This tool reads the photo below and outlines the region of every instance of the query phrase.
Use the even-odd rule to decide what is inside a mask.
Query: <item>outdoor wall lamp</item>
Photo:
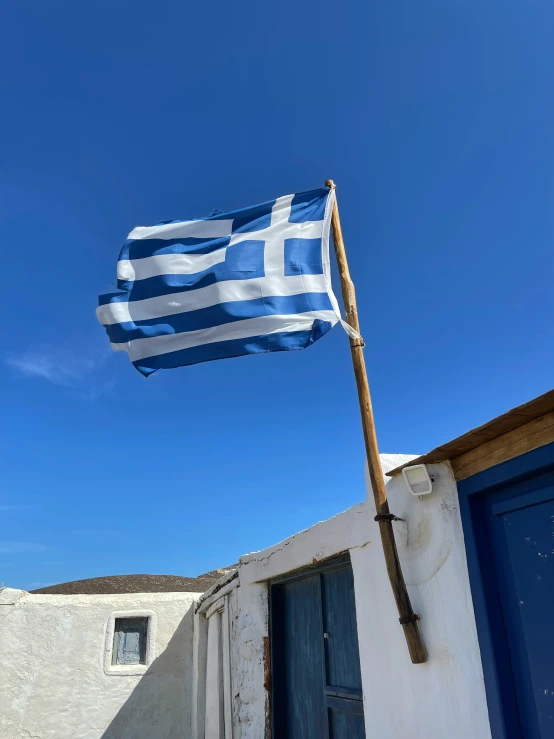
[[[426,465],[422,464],[416,464],[418,465],[409,466],[402,469],[402,474],[406,484],[411,494],[415,496],[422,496],[432,492],[432,485],[433,481],[427,470]]]

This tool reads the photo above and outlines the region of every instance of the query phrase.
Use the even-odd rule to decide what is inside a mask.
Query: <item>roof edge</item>
[[[495,418],[436,448],[425,454],[395,468],[386,473],[390,477],[397,475],[406,467],[418,464],[427,464],[444,462],[455,458],[480,446],[485,443],[516,429],[525,424],[554,410],[554,390],[550,390],[534,399],[514,408]]]

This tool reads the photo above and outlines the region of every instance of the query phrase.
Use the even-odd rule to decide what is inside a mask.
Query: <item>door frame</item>
[[[350,552],[343,552],[320,561],[314,564],[304,566],[271,579],[268,583],[268,619],[269,649],[266,653],[266,660],[269,655],[269,665],[266,664],[266,674],[271,675],[268,693],[268,723],[269,731],[266,730],[266,739],[270,739],[275,735],[273,706],[274,700],[273,670],[275,645],[272,636],[273,632],[272,617],[272,597],[273,587],[296,580],[330,571],[334,569],[340,569],[347,565],[352,566]],[[360,699],[357,695],[353,701],[363,714],[365,708],[363,694]],[[326,684],[325,665],[325,657],[323,663],[324,675],[322,684]],[[341,693],[341,699],[352,697],[346,693]],[[328,728],[326,723],[325,736],[321,739],[328,739]],[[328,695],[327,700],[333,702],[333,696]]]
[[[519,725],[516,701],[505,631],[497,626],[502,622],[502,613],[484,511],[486,496],[507,486],[554,471],[554,443],[550,443],[457,482],[460,510],[466,550],[467,563],[486,691],[492,739],[511,739],[514,733],[514,720]]]
[[[339,568],[345,565],[351,565],[351,560],[349,552],[343,553],[329,557],[314,564],[307,565],[275,577],[269,581],[270,591],[273,585],[277,585],[329,570]]]

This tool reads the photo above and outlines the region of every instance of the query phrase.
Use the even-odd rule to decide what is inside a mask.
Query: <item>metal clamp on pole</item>
[[[402,625],[416,622],[420,620],[420,616],[414,613],[411,614],[411,615],[399,618],[399,623]]]
[[[377,514],[374,518],[375,522],[384,521],[403,521],[404,519],[399,518],[394,515],[394,514],[389,513],[387,514]]]

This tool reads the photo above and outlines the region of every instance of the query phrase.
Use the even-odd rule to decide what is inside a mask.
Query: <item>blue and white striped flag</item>
[[[326,188],[284,197],[245,209],[195,220],[168,222],[149,227],[137,227],[129,235],[120,253],[117,271],[119,292],[100,296],[97,316],[107,333],[113,349],[127,351],[134,366],[146,376],[157,371],[206,361],[263,352],[305,349],[320,338],[341,319],[338,304],[331,287],[329,252],[329,232],[335,191]],[[353,336],[353,329],[345,326]]]

